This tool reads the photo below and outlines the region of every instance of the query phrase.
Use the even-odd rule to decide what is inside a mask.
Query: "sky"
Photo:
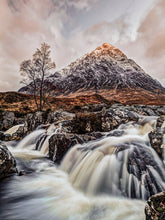
[[[154,78],[158,80],[165,86],[165,0],[0,0],[0,91],[17,91],[21,86],[20,82],[21,78],[19,70],[20,64],[23,60],[30,59],[37,48],[39,48],[42,42],[48,43],[51,47],[51,56],[56,65],[56,70],[66,66],[76,59],[80,57],[86,53],[90,52],[105,42],[110,43],[124,52],[128,57],[132,59]]]

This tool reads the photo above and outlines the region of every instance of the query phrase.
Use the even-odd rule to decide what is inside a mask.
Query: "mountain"
[[[111,101],[114,100],[122,103],[129,104],[165,104],[165,89],[158,81],[154,79],[149,75],[145,73],[143,69],[130,59],[123,53],[118,49],[108,43],[104,43],[103,45],[97,48],[92,52],[87,54],[73,62],[65,68],[58,72],[56,72],[48,77],[45,81],[45,85],[50,86],[52,95],[60,97],[75,97],[79,95],[85,95],[98,94]],[[19,92],[31,93],[30,88],[27,86],[20,89]]]

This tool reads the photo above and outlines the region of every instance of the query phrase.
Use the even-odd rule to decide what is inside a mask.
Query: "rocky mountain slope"
[[[130,59],[118,49],[109,44],[105,43],[90,53],[85,55],[68,66],[60,71],[50,76],[45,80],[45,84],[51,88],[52,94],[61,97],[75,97],[79,95],[95,94],[96,93],[101,95],[105,98],[112,101],[113,100],[128,104],[137,103],[145,104],[147,101],[147,104],[165,104],[165,89],[158,81],[153,79],[150,75],[146,74],[143,69]],[[20,89],[19,92],[31,93],[30,87],[27,86]]]

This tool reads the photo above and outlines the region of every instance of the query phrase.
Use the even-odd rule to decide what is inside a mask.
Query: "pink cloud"
[[[164,19],[165,9],[165,3],[163,0],[158,2],[156,6],[146,14],[142,21],[139,25],[139,19],[136,20],[136,25],[129,21],[131,17],[126,14],[111,23],[107,21],[99,23],[89,27],[87,30],[78,29],[68,38],[63,36],[62,31],[65,27],[63,25],[73,19],[76,19],[67,14],[68,7],[72,7],[76,10],[82,10],[89,11],[98,0],[69,0],[71,1],[63,0],[27,0],[1,0],[0,15],[0,67],[0,91],[15,90],[20,87],[19,80],[20,82],[19,65],[23,60],[31,58],[36,48],[39,47],[42,42],[45,41],[51,46],[52,52],[52,57],[55,61],[58,69],[68,64],[75,59],[92,50],[103,43],[108,42],[120,48],[127,55],[132,58],[150,74],[160,80],[165,84],[165,76],[164,72],[165,66],[164,61],[165,59],[164,54],[165,43],[164,39],[165,35],[165,23]]]

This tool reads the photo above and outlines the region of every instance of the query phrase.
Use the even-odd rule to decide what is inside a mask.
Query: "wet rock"
[[[56,134],[52,135],[52,136],[49,140],[49,158],[54,161],[54,162],[59,164],[66,153],[71,147],[77,144],[80,144],[88,142],[92,140],[95,140],[103,136],[105,134],[103,133],[92,133],[87,135],[69,134]]]
[[[3,140],[4,141],[8,141],[12,140],[12,136],[9,134],[4,134],[2,141]]]
[[[74,114],[63,111],[56,111],[52,112],[37,112],[33,114],[29,114],[26,116],[25,125],[26,126],[28,131],[32,131],[36,129],[37,127],[41,127],[42,125],[46,123],[47,124],[55,123],[63,121],[65,121],[73,119],[74,115]]]
[[[25,124],[19,124],[21,125],[16,125],[7,130],[8,131],[3,132],[3,134],[1,140],[6,141],[19,140],[23,138],[26,134],[27,131],[25,126],[23,125]]]
[[[4,136],[4,132],[0,131],[0,140],[3,140]]]
[[[163,158],[163,146],[162,148],[163,142],[163,138],[164,134],[159,130],[161,129],[157,129],[155,130],[150,132],[148,136],[149,136],[150,142],[150,143],[152,147],[157,153],[162,160]]]
[[[18,172],[18,176],[22,176],[26,174],[27,173],[23,170],[22,170]]]
[[[15,115],[13,112],[10,112],[6,111],[8,112],[3,112],[1,117],[2,117],[0,125],[0,130],[6,130],[13,126],[14,125]]]
[[[31,114],[33,113],[27,114],[25,121],[25,126],[26,126],[28,131],[32,131],[36,129],[37,127],[43,123],[43,119],[42,114],[44,113],[40,112],[35,112],[37,113]]]
[[[102,111],[98,112],[86,113],[82,113],[76,114],[75,118],[72,121],[72,131],[73,133],[84,134],[90,132],[98,132],[96,131],[103,132],[108,132],[117,128],[119,125],[124,124],[130,121],[134,121],[137,122],[139,118],[139,116],[136,112],[130,111],[123,107],[121,108],[115,108],[103,109]]]
[[[52,123],[65,120],[67,121],[68,120],[72,120],[75,115],[72,113],[71,113],[64,111],[53,111],[55,112],[51,112],[49,113],[46,121],[48,122],[46,123]]]
[[[131,191],[131,197],[134,198],[141,198],[145,200],[146,200],[151,196],[157,193],[164,191],[164,180],[165,182],[164,166],[163,164],[157,155],[153,154],[153,152],[152,148],[148,147],[145,143],[136,141],[132,141],[131,143],[127,142],[119,144],[116,146],[117,148],[115,152],[119,161],[123,164],[122,167],[124,167],[124,164],[127,164],[127,170],[129,174],[134,176],[135,178],[136,176],[136,182],[132,181],[130,189],[131,190],[125,193],[127,197]],[[140,186],[141,186],[141,191],[137,186],[137,181]],[[127,160],[124,159],[127,157]],[[121,175],[121,179],[123,178]],[[123,187],[122,184],[121,187]]]
[[[19,140],[23,138],[26,134],[27,130],[25,126],[23,125],[24,126],[19,126],[18,130],[14,133],[12,135],[12,140]]]
[[[103,114],[102,121],[102,127],[103,131],[110,131],[116,129],[120,124],[124,124],[130,121],[138,121],[139,117],[139,116],[136,112],[130,111],[125,108],[121,107],[123,108],[112,108],[108,109],[104,115]]]
[[[165,218],[165,192],[162,192],[158,194],[152,196],[148,199],[147,204],[145,208],[146,220],[164,220]]]
[[[16,162],[14,158],[6,146],[1,142],[0,143],[0,179],[1,179],[10,175],[17,172],[16,166]]]
[[[157,128],[161,128],[165,120],[165,116],[161,116],[157,118],[157,122],[156,126]]]
[[[153,148],[157,153],[162,160],[164,156],[163,154],[165,153],[163,153],[164,149],[165,146],[163,145],[165,144],[164,141],[165,129],[163,128],[163,124],[165,120],[165,116],[161,116],[157,118],[156,128],[152,131],[149,134],[150,143]]]

